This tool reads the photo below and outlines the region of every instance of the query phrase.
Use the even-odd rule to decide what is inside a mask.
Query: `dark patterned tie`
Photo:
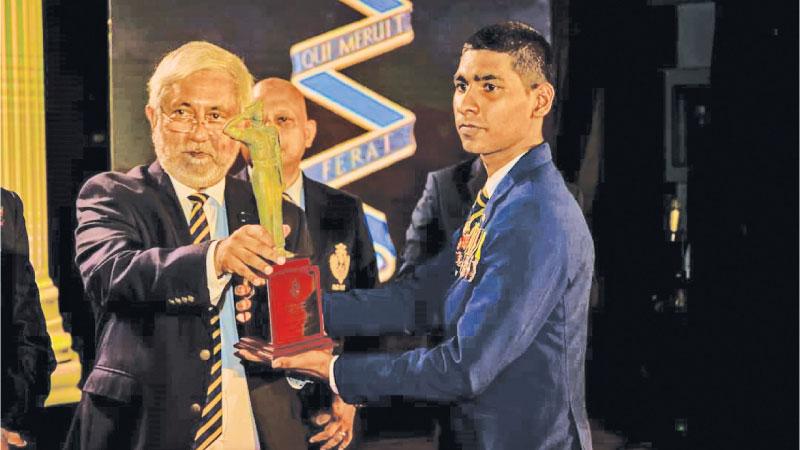
[[[486,205],[490,199],[482,189],[478,194],[466,220],[456,246],[455,264],[455,276],[471,281],[474,277],[478,261],[480,260],[480,251],[485,235],[482,226]]]
[[[194,442],[196,450],[203,450],[210,446],[222,433],[222,388],[221,333],[218,309],[210,319],[213,349],[211,358],[210,383],[208,388],[199,428],[196,434]],[[193,244],[198,244],[210,240],[210,227],[203,206],[208,199],[208,194],[196,193],[187,197],[192,203],[189,225]]]

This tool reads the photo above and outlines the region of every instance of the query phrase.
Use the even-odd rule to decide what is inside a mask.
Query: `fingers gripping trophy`
[[[282,163],[278,129],[263,122],[263,104],[260,100],[250,105],[239,115],[234,117],[224,128],[225,134],[241,142],[249,148],[253,164],[251,182],[257,206],[260,224],[271,234],[278,254],[287,258],[286,264],[273,267],[274,271],[267,279],[267,300],[254,299],[253,317],[248,328],[252,338],[245,341],[256,344],[254,350],[270,359],[294,354],[313,349],[328,349],[333,347],[333,342],[325,333],[322,312],[319,268],[311,263],[309,258],[292,258],[296,256],[285,249],[285,239],[283,233],[282,195],[283,191]]]

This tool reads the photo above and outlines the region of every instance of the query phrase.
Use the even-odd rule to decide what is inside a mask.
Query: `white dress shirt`
[[[203,207],[209,225],[212,242],[206,257],[207,283],[211,303],[217,306],[224,295],[225,299],[220,312],[222,375],[222,392],[223,428],[222,435],[207,449],[211,450],[240,449],[244,450],[260,448],[244,369],[240,361],[233,353],[233,344],[239,340],[236,327],[234,301],[231,290],[228,286],[231,276],[227,275],[217,278],[214,264],[214,254],[220,239],[227,237],[229,233],[224,199],[225,177],[219,183],[201,191],[209,196]],[[170,177],[188,224],[191,216],[192,203],[188,196],[198,191],[182,184],[171,176]]]
[[[518,162],[521,157],[528,153],[528,151],[526,151],[514,158],[490,176],[488,177],[486,182],[482,189],[487,197],[491,197],[491,196],[499,184],[502,180],[514,166]],[[328,371],[329,379],[329,384],[332,390],[335,394],[339,395],[334,376],[334,366],[339,357],[338,355],[332,358]]]
[[[297,179],[288,187],[284,191],[289,197],[290,201],[305,211],[305,201],[304,190],[303,175],[301,172]]]

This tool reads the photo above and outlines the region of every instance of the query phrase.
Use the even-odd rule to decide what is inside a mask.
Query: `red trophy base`
[[[257,311],[255,316],[268,314],[269,322],[262,321],[258,335],[269,338],[258,352],[269,359],[292,355],[315,349],[329,349],[333,347],[333,340],[325,334],[322,309],[319,268],[311,263],[309,258],[296,258],[288,261],[282,266],[273,265],[273,272],[267,279],[268,302],[267,311]]]

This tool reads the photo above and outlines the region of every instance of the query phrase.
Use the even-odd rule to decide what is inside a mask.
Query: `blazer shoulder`
[[[355,209],[360,207],[362,202],[360,198],[352,194],[346,192],[326,185],[317,181],[307,178],[303,181],[307,183],[307,194],[312,192],[312,197],[316,194],[319,200],[324,201],[327,206],[334,206],[342,209],[346,208],[351,209]],[[308,194],[305,202],[309,201]]]
[[[155,182],[147,172],[146,166],[138,166],[125,173],[110,171],[95,175],[86,181],[78,194],[77,203],[78,208],[99,202],[111,201],[119,205],[135,205],[143,200],[147,194],[155,194],[157,187]]]
[[[2,195],[2,199],[1,201],[4,208],[12,208],[17,209],[23,204],[19,196],[16,192],[1,188]]]
[[[509,191],[503,209],[508,215],[504,214],[500,221],[510,221],[509,227],[519,232],[540,235],[543,231],[552,239],[563,239],[568,245],[579,247],[591,246],[591,235],[585,218],[576,200],[567,188],[562,176],[552,163],[537,167],[530,173],[524,175]]]
[[[143,188],[147,181],[146,166],[138,166],[125,173],[113,171],[102,172],[91,177],[84,183],[82,190],[93,189],[102,189],[111,191],[117,189],[125,190],[126,189],[139,189]]]
[[[568,189],[560,173],[553,164],[545,164],[525,173],[516,175],[513,184],[507,193],[507,198],[503,200],[504,206],[531,215],[539,220],[574,220],[583,216],[575,199]],[[522,227],[533,226],[533,222],[528,221],[518,224]]]

